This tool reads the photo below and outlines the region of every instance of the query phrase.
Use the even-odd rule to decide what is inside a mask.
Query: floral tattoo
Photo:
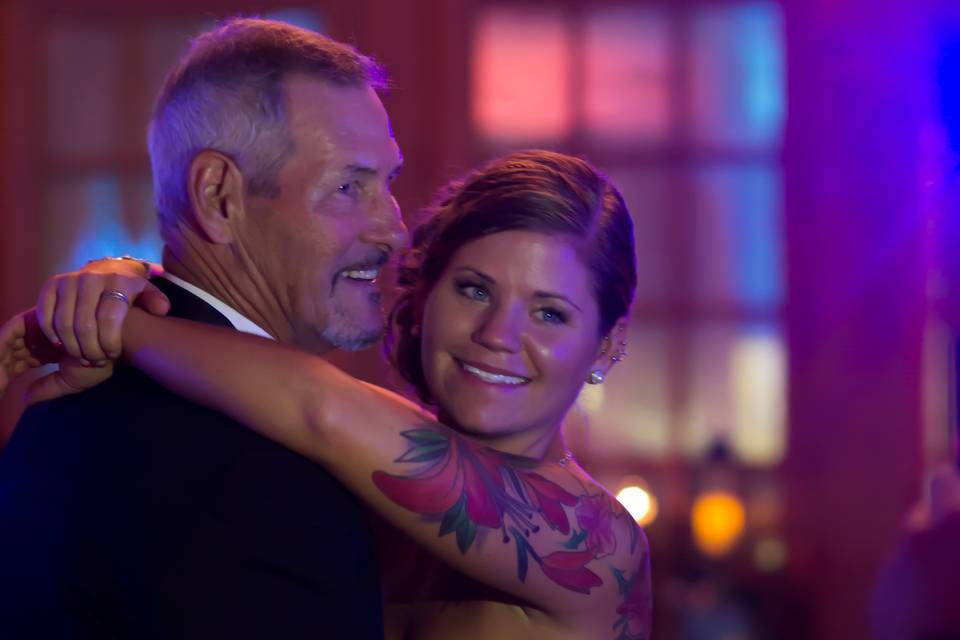
[[[454,533],[460,552],[466,554],[476,540],[478,532],[499,530],[504,544],[514,542],[517,554],[517,576],[524,583],[532,559],[547,578],[566,589],[585,594],[603,584],[601,577],[585,566],[593,560],[614,554],[618,543],[613,527],[614,518],[629,517],[619,504],[614,505],[606,494],[574,495],[536,471],[541,465],[536,461],[475,445],[463,438],[429,428],[419,428],[402,432],[410,447],[396,462],[410,464],[412,472],[402,476],[375,470],[372,479],[379,490],[399,506],[439,523],[439,537]],[[553,550],[535,549],[530,537],[544,526],[570,538]],[[636,526],[630,526],[630,553],[635,551],[637,540]],[[564,507],[571,507],[577,521],[572,525]],[[639,570],[627,585],[643,583]],[[613,570],[619,582],[623,575]],[[620,635],[633,640],[636,635]],[[630,617],[618,609],[618,615]],[[632,627],[623,627],[628,634]]]
[[[619,633],[615,640],[647,640],[646,632],[652,613],[652,604],[644,570],[637,570],[628,580],[619,569],[611,568],[616,579],[622,600],[616,611],[618,618],[612,628]]]

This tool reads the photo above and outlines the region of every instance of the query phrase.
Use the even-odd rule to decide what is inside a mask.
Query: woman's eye
[[[567,315],[562,311],[552,308],[543,308],[538,311],[541,320],[550,324],[565,324],[567,321]]]
[[[485,288],[479,285],[467,283],[463,284],[459,284],[458,287],[459,292],[466,297],[475,300],[484,301],[488,299],[489,295]]]

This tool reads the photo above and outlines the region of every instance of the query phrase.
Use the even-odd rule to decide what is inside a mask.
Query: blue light
[[[960,82],[956,82],[960,75],[960,24],[954,23],[948,23],[941,26],[938,36],[937,79],[941,112],[944,127],[949,139],[951,150],[954,154],[960,155]]]
[[[325,33],[325,25],[323,20],[316,10],[301,8],[287,8],[269,12],[264,16],[269,19],[285,22],[289,24],[321,33]]]
[[[760,147],[769,147],[780,142],[785,112],[783,34],[780,10],[775,4],[763,2],[745,4],[709,6],[698,9],[694,21],[694,61],[693,90],[696,125],[707,142],[714,144]]]
[[[721,273],[729,274],[722,284],[715,282],[712,286],[723,286],[720,290],[708,291],[707,295],[730,297],[754,308],[771,308],[781,303],[783,297],[780,173],[776,168],[761,165],[752,167],[716,166],[698,172],[697,179],[699,196],[698,209],[708,226],[715,230],[713,234],[701,239],[705,244],[699,257],[708,282],[714,268],[710,261],[722,260],[728,263],[719,267]]]
[[[118,179],[114,176],[97,176],[87,181],[84,190],[85,210],[84,221],[75,238],[73,246],[56,267],[58,271],[68,271],[77,269],[89,260],[106,256],[133,255],[154,261],[160,261],[162,245],[156,225],[151,223],[142,234],[135,235],[126,227],[122,216],[121,193]]]
[[[742,169],[734,187],[738,192],[735,197],[738,204],[735,217],[735,237],[739,239],[737,274],[741,294],[748,303],[766,305],[779,303],[782,295],[781,257],[780,253],[781,241],[779,222],[780,187],[777,172],[767,168]]]
[[[740,58],[744,71],[744,108],[751,139],[758,143],[774,143],[779,140],[783,124],[785,108],[783,72],[782,29],[780,12],[776,5],[764,3],[743,6],[738,9],[740,24],[738,43]]]

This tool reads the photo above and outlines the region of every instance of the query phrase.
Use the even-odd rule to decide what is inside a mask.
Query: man
[[[124,370],[94,391],[35,406],[24,415],[0,460],[0,542],[5,550],[0,575],[0,616],[3,637],[195,637],[372,638],[382,636],[382,615],[375,558],[361,505],[321,468],[243,429],[227,418],[181,400],[134,371]],[[383,87],[383,74],[375,64],[349,47],[308,31],[271,21],[236,18],[197,38],[167,79],[154,109],[148,138],[164,251],[165,278],[153,282],[170,300],[171,314],[274,338],[318,354],[334,348],[360,349],[378,341],[383,325],[375,278],[389,254],[407,241],[390,185],[402,162],[376,89]],[[69,309],[45,329],[76,355],[86,327],[75,327]],[[106,291],[96,313],[103,319],[125,305],[122,292]],[[87,348],[82,357],[102,361],[114,348],[104,339],[101,350]]]
[[[907,527],[892,554],[887,560],[874,586],[870,610],[874,636],[878,640],[957,640],[960,636],[960,607],[957,602],[960,589],[960,474],[949,466],[935,468],[929,479],[928,497],[914,509]]]

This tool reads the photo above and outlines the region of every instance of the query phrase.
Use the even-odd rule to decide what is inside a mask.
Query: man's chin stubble
[[[332,345],[337,348],[347,351],[360,351],[372,347],[380,341],[383,335],[383,331],[381,330],[374,333],[364,333],[340,331],[333,331],[329,329],[323,332],[323,338]]]
[[[375,328],[364,328],[358,327],[356,322],[345,314],[339,309],[332,309],[327,325],[321,334],[324,340],[335,347],[348,351],[360,351],[371,347],[377,344],[383,336],[385,328],[382,322]]]

